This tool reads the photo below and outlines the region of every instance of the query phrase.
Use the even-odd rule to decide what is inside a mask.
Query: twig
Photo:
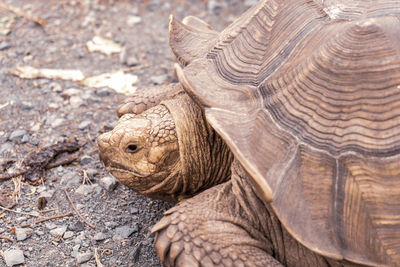
[[[0,8],[2,8],[8,10],[9,10],[18,16],[23,17],[40,25],[43,27],[47,24],[46,23],[45,19],[41,18],[26,12],[18,8],[2,2],[0,0]]]
[[[103,265],[100,260],[100,258],[98,254],[98,248],[95,248],[94,253],[95,251],[95,260],[98,267],[103,267]]]
[[[0,235],[0,239],[4,239],[9,241],[11,242],[15,241],[14,240],[6,236],[4,236]]]
[[[145,64],[141,65],[135,66],[123,68],[122,71],[127,72],[137,70],[144,69],[149,67],[152,66],[148,64]]]
[[[35,214],[28,213],[17,211],[10,209],[0,206],[1,209],[7,211],[15,213],[27,215],[37,217],[39,217],[39,215]]]
[[[49,217],[41,219],[31,223],[22,225],[21,227],[23,228],[28,227],[32,225],[47,221],[49,220],[56,219],[69,216],[73,216],[73,213],[71,212],[66,213],[57,215],[56,215]]]
[[[66,165],[75,161],[79,158],[79,155],[76,153],[68,156],[59,160],[57,160],[54,162],[49,163],[45,168],[47,169],[51,169],[55,167],[57,167],[61,165]]]
[[[23,170],[16,173],[12,174],[6,174],[0,175],[0,180],[7,180],[12,178],[17,177],[21,175],[23,175],[29,171],[27,170]]]
[[[79,158],[79,155],[77,154],[72,154],[64,158],[58,160],[54,162],[49,163],[48,165],[43,168],[47,169],[51,169],[57,167],[61,165],[66,165],[75,161]],[[10,174],[4,174],[0,175],[0,180],[6,180],[20,176],[26,174],[27,172],[31,170],[32,169],[28,167],[27,169],[18,171],[18,172]]]
[[[92,224],[85,220],[86,219],[82,217],[82,216],[78,211],[72,201],[67,191],[66,190],[65,188],[64,191],[66,195],[74,210],[81,219],[88,225],[92,228],[95,229],[96,227]]]
[[[39,213],[45,213],[55,211],[58,209],[54,208],[53,209],[41,210],[39,210]]]

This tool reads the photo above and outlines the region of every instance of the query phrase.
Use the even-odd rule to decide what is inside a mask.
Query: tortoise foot
[[[155,246],[162,262],[164,266],[278,266],[282,266],[278,261],[268,254],[268,245],[253,238],[250,234],[253,229],[245,229],[250,227],[244,218],[239,218],[231,215],[230,208],[235,205],[233,196],[230,191],[232,183],[228,182],[209,189],[190,199],[183,201],[173,208],[166,212],[164,217],[153,227],[152,232],[156,233],[155,242]],[[221,198],[221,194],[223,199],[221,204]]]

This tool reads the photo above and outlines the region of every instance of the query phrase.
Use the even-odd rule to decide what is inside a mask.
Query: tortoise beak
[[[100,159],[105,165],[106,166],[108,166],[109,162],[108,158],[110,158],[106,155],[110,154],[111,146],[110,140],[112,133],[113,132],[107,132],[102,134],[97,138],[97,142],[99,151],[99,155]]]

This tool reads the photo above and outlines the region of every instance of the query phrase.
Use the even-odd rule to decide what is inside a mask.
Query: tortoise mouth
[[[138,172],[134,170],[118,164],[114,163],[107,165],[106,168],[107,170],[112,173],[117,172],[121,173],[130,174],[137,177],[144,178],[148,177],[150,175],[145,175]]]

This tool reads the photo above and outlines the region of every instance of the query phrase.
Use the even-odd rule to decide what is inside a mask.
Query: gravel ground
[[[41,175],[47,178],[42,184],[32,185],[22,177],[0,180],[0,205],[10,210],[0,209],[0,266],[24,263],[20,266],[97,266],[94,255],[96,249],[103,266],[160,266],[159,261],[153,247],[153,238],[150,234],[150,229],[171,204],[145,198],[120,185],[104,169],[97,155],[96,137],[103,131],[113,126],[117,120],[115,109],[117,105],[125,96],[107,88],[94,89],[82,86],[75,82],[45,79],[22,79],[10,74],[17,66],[26,65],[42,68],[78,69],[89,76],[131,67],[130,73],[139,76],[138,90],[159,83],[166,83],[174,80],[172,69],[175,59],[168,46],[168,17],[171,13],[180,19],[187,15],[194,15],[203,19],[220,31],[255,1],[233,0],[222,1],[178,0],[109,1],[93,0],[2,0],[0,4],[0,30],[5,27],[11,31],[7,34],[0,33],[0,174],[5,175],[22,167],[21,163],[30,151],[64,141],[74,137],[84,144],[79,151],[79,157],[73,163],[49,169]],[[101,36],[126,46],[123,57],[118,53],[110,55],[89,52],[85,44],[95,36]],[[67,192],[79,212],[94,228],[82,221],[73,210],[65,192]],[[70,212],[74,215],[32,224],[38,220]],[[46,23],[41,26],[31,20],[41,17]]]

